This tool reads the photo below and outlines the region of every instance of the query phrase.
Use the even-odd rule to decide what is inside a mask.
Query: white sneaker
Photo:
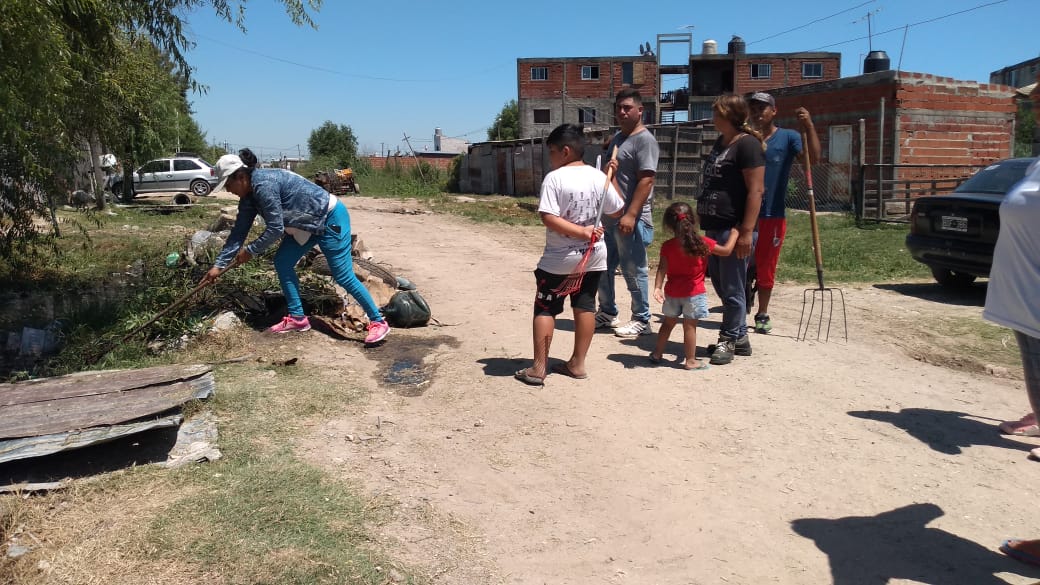
[[[636,320],[632,320],[626,324],[616,328],[615,335],[619,337],[637,337],[641,335],[650,335],[652,332],[649,323]]]
[[[616,329],[621,323],[619,319],[616,315],[611,315],[602,311],[598,311],[595,316],[596,329],[608,328],[612,329]]]

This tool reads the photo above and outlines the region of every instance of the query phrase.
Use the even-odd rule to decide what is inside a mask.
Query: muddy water
[[[372,350],[370,355],[378,361],[380,366],[377,370],[380,383],[385,386],[391,388],[400,396],[412,397],[421,396],[429,386],[436,374],[437,364],[433,363],[430,357],[438,347],[444,345],[454,348],[459,347],[459,342],[452,336],[438,336],[427,338],[414,338],[403,335],[394,335],[392,341]]]

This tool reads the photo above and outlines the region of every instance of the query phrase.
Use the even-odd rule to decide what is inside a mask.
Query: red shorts
[[[755,252],[756,276],[758,288],[770,289],[774,287],[778,261],[781,249],[786,233],[786,218],[760,218],[758,225],[758,237]]]

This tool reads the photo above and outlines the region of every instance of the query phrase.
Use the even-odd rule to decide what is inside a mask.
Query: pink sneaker
[[[386,321],[372,321],[368,326],[368,334],[365,339],[365,344],[373,344],[382,341],[388,335],[390,328]]]
[[[298,319],[291,316],[285,316],[281,322],[269,328],[267,331],[274,333],[285,333],[293,331],[307,331],[311,329],[309,319],[305,316]]]

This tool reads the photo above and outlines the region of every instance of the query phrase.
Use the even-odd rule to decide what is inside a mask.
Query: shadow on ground
[[[512,377],[517,370],[530,365],[532,359],[528,357],[526,358],[484,358],[476,361],[484,366],[484,375],[496,377]]]
[[[177,441],[178,427],[172,427],[145,431],[104,443],[40,457],[18,460],[0,464],[0,485],[10,485],[22,483],[39,483],[82,478],[142,465],[165,462]]]
[[[892,291],[900,294],[938,303],[963,306],[976,306],[980,307],[984,305],[987,287],[985,283],[977,283],[962,289],[950,289],[943,287],[937,283],[890,283],[886,284],[875,284],[874,287],[883,290]]]
[[[1034,445],[1008,439],[1000,434],[995,423],[976,420],[972,415],[966,413],[922,408],[907,408],[897,412],[885,411],[848,411],[849,416],[889,423],[902,429],[934,450],[951,455],[961,454],[963,448],[977,445],[1029,451]]]
[[[873,516],[835,518],[809,518],[794,520],[791,525],[794,532],[813,541],[817,547],[828,556],[834,585],[886,585],[896,579],[931,585],[1008,585],[1006,581],[995,575],[1004,572],[1038,578],[1040,570],[1013,560],[994,550],[940,529],[928,528],[927,524],[945,514],[938,505],[920,502]]]

